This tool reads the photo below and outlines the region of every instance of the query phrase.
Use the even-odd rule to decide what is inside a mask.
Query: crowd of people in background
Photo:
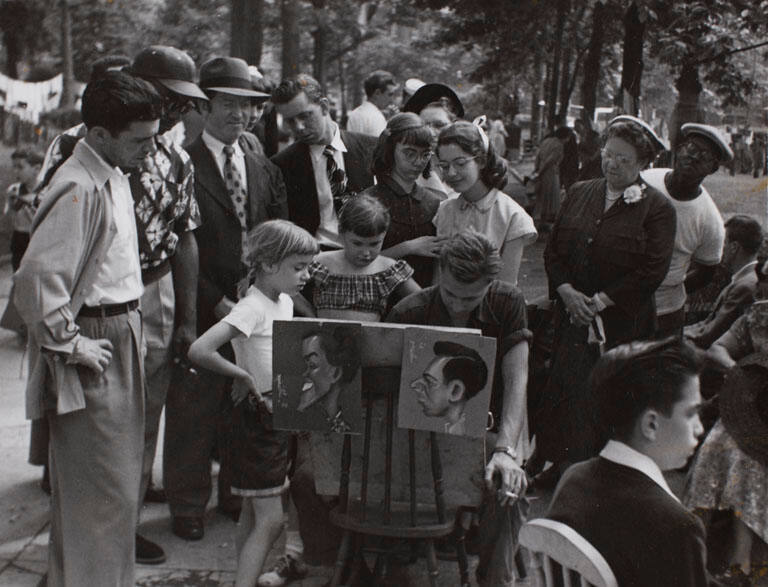
[[[82,98],[82,123],[61,133],[44,153],[23,146],[12,153],[16,182],[9,188],[5,212],[12,213],[13,295],[0,324],[21,332],[30,347],[26,413],[33,421],[30,461],[45,466],[52,511],[47,586],[134,585],[134,564],[160,564],[165,550],[139,534],[142,502],[168,502],[173,533],[188,542],[202,539],[213,482],[212,460],[219,461],[217,510],[237,521],[237,587],[277,587],[307,574],[306,562],[336,551],[339,534],[328,519],[332,501],[316,492],[308,439],[273,427],[272,322],[299,317],[475,328],[496,341],[483,500],[522,511],[526,491],[556,489],[548,516],[569,524],[599,548],[621,585],[707,585],[714,571],[725,584],[746,585],[761,570],[751,554],[757,541],[768,542],[766,445],[756,439],[768,422],[760,388],[768,383],[768,348],[763,231],[757,219],[739,213],[725,222],[703,181],[739,156],[718,129],[702,123],[682,124],[668,168],[652,166],[667,146],[643,119],[623,114],[610,121],[602,137],[584,120],[573,129],[560,120],[541,141],[530,177],[518,178],[506,159],[508,133],[499,118],[466,120],[464,104],[450,87],[413,78],[401,83],[385,70],[374,70],[364,82],[366,100],[340,125],[322,85],[303,72],[274,84],[240,58],[215,57],[200,65],[175,47],[150,46],[131,59],[118,55],[96,62]],[[319,331],[302,342],[311,389],[305,404],[340,435],[351,430],[333,390],[354,362]],[[485,540],[477,577],[482,585],[508,585],[514,580],[516,535],[483,506],[476,522]],[[534,301],[523,298],[520,268],[526,248],[542,238],[549,295],[534,308],[549,319],[528,325]],[[722,558],[708,568],[705,523],[722,511],[734,513]],[[683,496],[672,493],[662,472],[689,467]],[[710,291],[706,312],[685,316],[695,291]],[[151,478],[157,442],[163,442],[162,489]],[[265,568],[266,556],[284,531],[284,551],[274,568]],[[753,138],[754,173],[765,161],[764,140]],[[529,364],[546,364],[543,376],[529,377]],[[713,286],[718,269],[726,273],[720,289]],[[163,409],[166,434],[157,438]]]

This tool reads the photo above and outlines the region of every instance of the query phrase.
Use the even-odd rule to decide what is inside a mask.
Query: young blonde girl
[[[212,327],[193,343],[188,353],[191,361],[214,372],[233,378],[232,396],[236,405],[233,414],[233,468],[232,493],[243,496],[243,505],[238,527],[237,543],[238,561],[235,587],[253,587],[257,582],[266,556],[283,528],[284,519],[282,497],[288,487],[288,446],[291,433],[273,430],[271,424],[272,356],[272,321],[292,319],[293,313],[292,296],[297,295],[309,278],[308,268],[318,250],[317,242],[308,232],[285,220],[271,220],[258,225],[248,236],[248,278],[241,288],[240,299],[228,315]],[[230,341],[235,351],[236,364],[228,361],[217,350]]]
[[[339,232],[344,249],[320,253],[310,266],[310,286],[304,293],[313,306],[305,312],[321,318],[357,320],[355,321],[380,321],[389,306],[400,299],[421,289],[412,277],[414,271],[407,262],[379,255],[390,223],[390,213],[376,197],[359,193],[343,206],[339,216]]]

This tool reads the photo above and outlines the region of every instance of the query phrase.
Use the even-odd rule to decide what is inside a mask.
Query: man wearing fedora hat
[[[669,198],[677,213],[676,238],[671,262],[667,275],[655,294],[658,323],[658,337],[681,333],[684,322],[684,306],[687,294],[705,285],[712,279],[715,268],[721,259],[725,235],[723,220],[711,196],[701,184],[707,176],[716,172],[721,164],[733,160],[733,153],[724,136],[714,127],[696,123],[682,124],[680,131],[681,137],[675,149],[674,165],[672,169],[660,168],[648,169],[641,173],[642,179]]]
[[[196,69],[192,58],[182,50],[170,46],[154,45],[141,50],[130,65],[123,67],[126,72],[151,83],[162,99],[163,104],[159,127],[153,149],[136,168],[127,169],[139,239],[139,252],[144,290],[141,300],[143,330],[147,352],[145,360],[146,390],[145,438],[141,493],[149,501],[164,501],[162,492],[153,488],[151,477],[161,414],[166,400],[174,356],[185,356],[187,348],[196,337],[196,298],[198,255],[193,231],[200,225],[200,216],[194,193],[194,170],[189,155],[180,147],[181,116],[194,107],[194,100],[208,100],[195,82]],[[41,177],[50,178],[58,167],[69,157],[76,143],[87,131],[84,125],[66,132],[51,143]],[[159,564],[166,559],[161,548],[136,534],[136,559],[142,564]]]
[[[330,116],[330,104],[318,82],[309,75],[300,74],[294,78],[283,80],[272,93],[272,101],[297,141],[274,155],[271,160],[281,169],[287,188],[289,219],[315,236],[323,249],[337,249],[342,247],[338,232],[338,210],[347,197],[373,185],[373,176],[370,170],[373,152],[377,141],[374,137],[340,129]]]
[[[208,98],[203,133],[187,147],[195,169],[194,183],[202,224],[195,232],[199,253],[199,276],[197,292],[197,329],[201,334],[230,312],[237,299],[237,283],[245,277],[246,237],[248,231],[264,220],[287,217],[284,183],[279,169],[262,155],[256,137],[246,132],[253,100],[263,98],[264,93],[253,90],[248,64],[240,58],[216,57],[201,65],[199,84]],[[190,541],[203,537],[203,516],[211,491],[211,459],[216,446],[221,467],[219,475],[219,510],[234,517],[239,513],[239,499],[230,494],[229,436],[231,405],[228,392],[231,380],[203,370],[194,386],[186,379],[179,385],[171,384],[166,408],[167,418],[164,452],[164,479],[175,534]],[[234,360],[231,346],[222,352]]]

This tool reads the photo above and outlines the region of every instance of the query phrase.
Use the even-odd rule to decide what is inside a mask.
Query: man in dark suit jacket
[[[295,137],[295,142],[272,157],[272,161],[281,169],[287,190],[289,219],[317,237],[322,247],[339,248],[337,216],[334,206],[346,195],[360,191],[374,184],[370,167],[377,138],[340,129],[330,116],[330,105],[318,82],[306,74],[300,74],[295,78],[283,81],[272,93],[272,101]],[[346,181],[342,195],[333,193],[328,175],[328,159],[331,153],[335,167],[342,170]]]
[[[701,398],[699,391],[699,362],[692,344],[673,338],[649,343],[632,343],[615,347],[600,359],[592,374],[592,390],[603,408],[602,419],[612,438],[598,457],[575,465],[568,469],[555,492],[547,517],[569,525],[587,540],[603,555],[622,587],[644,586],[667,587],[707,586],[705,531],[701,520],[686,509],[668,487],[661,471],[680,468],[692,454],[703,431],[698,414]]]
[[[209,98],[209,109],[204,132],[187,149],[195,167],[195,188],[202,224],[195,233],[199,250],[198,315],[198,335],[202,333],[230,312],[236,301],[238,283],[246,276],[244,246],[247,231],[266,219],[287,217],[285,187],[279,169],[259,153],[254,136],[245,132],[251,109],[251,100],[259,96],[252,88],[247,64],[241,58],[213,58],[201,67],[199,84]],[[211,460],[215,445],[221,466],[219,477],[219,510],[234,516],[239,510],[239,500],[230,495],[229,447],[230,411],[229,391],[230,380],[203,370],[194,386],[185,379],[172,383],[166,407],[167,413],[165,456],[165,487],[173,519],[173,532],[182,538],[195,540],[203,537],[203,516],[211,491]],[[221,352],[234,360],[231,347],[227,347]]]

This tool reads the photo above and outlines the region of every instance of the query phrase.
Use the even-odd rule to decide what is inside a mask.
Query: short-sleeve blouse
[[[451,236],[467,229],[472,228],[490,239],[501,252],[505,243],[522,237],[528,242],[535,240],[537,233],[533,220],[517,202],[494,187],[487,195],[475,202],[469,202],[462,196],[441,202],[440,206],[434,220],[438,236]]]
[[[381,317],[385,313],[389,297],[398,286],[412,277],[414,271],[405,260],[397,260],[388,268],[377,273],[365,275],[353,275],[333,274],[327,266],[314,260],[309,267],[310,279],[313,287],[312,300],[316,310],[346,310],[378,313]]]

